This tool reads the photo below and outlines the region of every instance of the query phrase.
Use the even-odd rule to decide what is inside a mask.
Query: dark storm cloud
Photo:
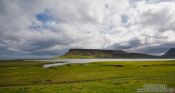
[[[174,47],[175,46],[175,42],[168,42],[170,43],[166,42],[168,43],[164,43],[157,45],[148,46],[137,48],[135,51],[142,53],[144,53],[151,54],[149,53],[153,54],[156,54],[161,55],[168,51],[169,49]]]
[[[137,47],[141,45],[141,43],[139,39],[135,38],[136,39],[133,39],[127,42],[120,43],[118,44],[119,43],[111,45],[109,48],[111,49],[115,49],[116,51],[116,49],[121,50],[129,49],[135,47]]]

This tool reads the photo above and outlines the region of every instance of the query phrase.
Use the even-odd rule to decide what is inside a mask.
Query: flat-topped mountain
[[[125,51],[119,50],[108,50],[92,49],[70,49],[65,55],[58,57],[54,57],[57,58],[158,58],[158,56],[148,55],[149,54],[134,53],[129,53]]]
[[[167,51],[163,56],[162,54],[162,57],[167,58],[175,58],[175,48],[171,48],[171,49]]]

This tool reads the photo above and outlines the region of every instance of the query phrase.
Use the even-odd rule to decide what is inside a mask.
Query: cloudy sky
[[[160,55],[166,51],[170,48],[175,47],[175,0],[0,0],[0,58],[38,58],[49,57],[62,54],[71,48],[107,49],[126,50],[126,51],[153,54]]]

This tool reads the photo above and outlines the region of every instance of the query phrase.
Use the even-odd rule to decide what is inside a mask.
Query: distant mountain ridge
[[[163,56],[162,54],[162,57],[167,58],[175,58],[175,48],[173,48],[169,49]]]
[[[159,58],[159,56],[150,55],[146,54],[138,53],[129,53],[125,51],[119,50],[109,50],[93,49],[70,49],[65,55],[58,57],[54,57],[57,58]]]

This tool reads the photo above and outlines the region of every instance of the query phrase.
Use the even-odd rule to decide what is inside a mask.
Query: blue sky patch
[[[121,16],[122,22],[123,23],[127,23],[127,22],[129,18],[127,15],[123,15]]]
[[[53,16],[48,13],[49,12],[43,12],[45,13],[41,13],[36,15],[37,20],[41,21],[41,22],[45,23],[49,21],[54,21],[54,20]]]
[[[38,31],[42,31],[42,29],[48,29],[49,27],[49,29],[56,24],[55,18],[48,12],[50,11],[45,11],[45,12],[37,14],[36,17],[37,20],[43,23],[41,24],[34,23],[28,28],[33,29],[34,29]]]

